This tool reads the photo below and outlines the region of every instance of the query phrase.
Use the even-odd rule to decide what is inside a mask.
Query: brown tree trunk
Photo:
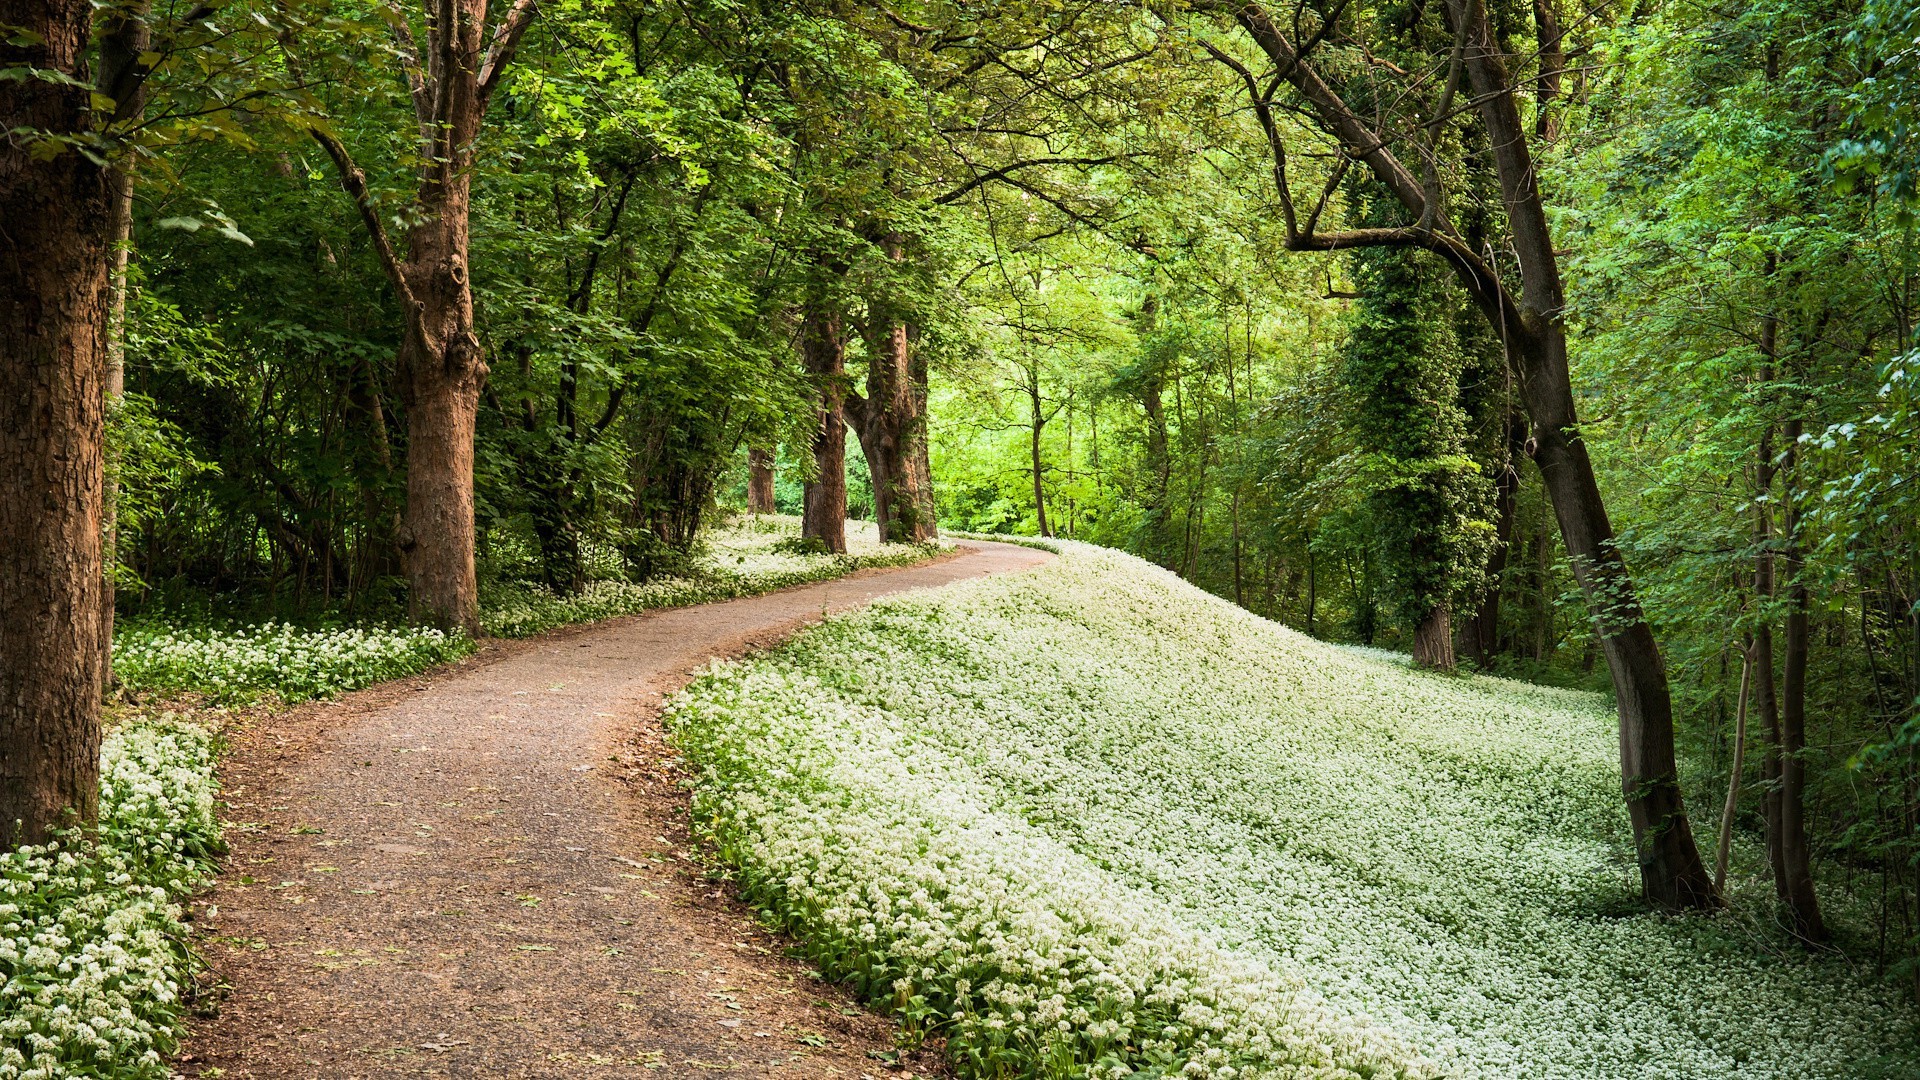
[[[804,368],[818,386],[817,421],[813,434],[814,476],[805,484],[802,537],[819,540],[829,552],[844,553],[847,549],[845,531],[847,499],[845,453],[846,426],[844,403],[844,344],[841,315],[821,307],[810,308],[803,321],[801,346]]]
[[[93,821],[97,813],[103,644],[101,639],[104,362],[113,189],[106,169],[71,149],[41,161],[17,140],[0,149],[0,845],[43,842],[56,827]],[[92,126],[85,59],[93,6],[74,0],[0,0],[0,23],[14,32],[0,39],[0,68],[35,68],[79,81],[75,86],[40,78],[0,80],[0,114],[11,128],[86,140]]]
[[[884,541],[895,543],[918,543],[932,540],[938,533],[927,461],[925,402],[913,379],[911,330],[905,323],[894,323],[883,334],[870,337],[866,397],[848,393],[843,402],[849,420],[858,435],[868,464],[874,496],[874,517]]]
[[[937,537],[937,523],[928,461],[925,372],[925,361],[916,356],[913,329],[904,315],[879,302],[864,332],[869,354],[866,397],[850,393],[845,400],[848,416],[859,436],[868,463],[875,502],[875,520],[884,541],[899,543],[927,542]],[[895,263],[905,259],[906,241],[900,233],[889,233],[879,241],[882,248]]]
[[[1802,426],[1798,418],[1785,425],[1787,486],[1784,529],[1787,603],[1781,695],[1778,779],[1779,799],[1776,888],[1790,918],[1792,933],[1805,943],[1822,943],[1828,936],[1819,908],[1811,872],[1811,854],[1805,819],[1805,741],[1806,677],[1810,647],[1809,598],[1803,578],[1804,568],[1799,539],[1797,448]]]
[[[1719,829],[1714,872],[1714,883],[1717,890],[1723,890],[1730,857],[1732,829],[1737,809],[1743,776],[1753,669],[1751,647],[1750,643],[1742,649],[1743,661],[1738,694],[1728,790]]]
[[[1037,370],[1028,387],[1030,410],[1030,470],[1035,501],[1038,535],[1049,538],[1052,534],[1048,524],[1043,483],[1044,467],[1042,452],[1042,437],[1046,421],[1043,417]]]
[[[749,454],[748,510],[756,514],[770,514],[775,512],[775,478],[774,455],[770,450],[751,448]]]
[[[1449,671],[1454,669],[1456,663],[1454,651],[1451,611],[1449,604],[1441,604],[1433,609],[1416,627],[1412,651],[1413,661],[1418,667]]]
[[[415,619],[478,634],[478,595],[474,553],[473,444],[478,406],[488,371],[474,327],[474,311],[467,271],[469,231],[468,171],[446,177],[446,198],[437,205],[421,200],[429,216],[410,231],[405,272],[417,304],[417,325],[400,360],[408,425],[407,498],[400,540],[410,584],[410,607]]]
[[[1668,910],[1717,907],[1721,902],[1691,831],[1679,783],[1670,692],[1664,664],[1614,536],[1580,429],[1571,389],[1564,328],[1562,282],[1530,151],[1509,78],[1481,0],[1465,0],[1469,31],[1465,67],[1491,145],[1524,282],[1521,306],[1536,330],[1519,352],[1521,393],[1532,425],[1535,453],[1575,575],[1595,619],[1616,694],[1623,787],[1638,851],[1643,892],[1649,903]]]
[[[469,266],[471,183],[477,137],[489,101],[536,10],[532,0],[515,0],[499,24],[487,32],[487,0],[439,0],[426,24],[425,63],[408,70],[420,138],[420,167],[404,262],[396,256],[381,217],[369,198],[365,177],[339,139],[320,127],[312,132],[336,164],[344,188],[352,195],[405,312],[405,335],[400,352],[401,395],[408,414],[407,501],[398,538],[410,584],[409,605],[414,618],[478,634],[478,593],[474,561],[473,434],[488,369],[475,329]],[[411,31],[403,19],[392,28],[411,52]]]

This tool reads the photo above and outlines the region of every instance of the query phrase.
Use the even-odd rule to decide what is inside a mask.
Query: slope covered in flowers
[[[164,1078],[170,1075],[162,1057],[175,1047],[189,962],[178,899],[204,879],[221,841],[214,814],[213,739],[204,729],[170,716],[135,721],[108,736],[102,749],[99,829],[95,839],[0,852],[0,1080],[58,1080],[69,1077]]]
[[[1735,919],[1668,919],[1639,912],[1617,781],[1612,718],[1597,698],[1496,680],[1439,676],[1288,632],[1120,553],[1070,543],[1043,569],[892,600],[814,630],[764,658],[714,669],[678,698],[669,720],[696,773],[695,812],[749,896],[798,934],[820,965],[922,1028],[938,1026],[968,1075],[1119,1075],[1129,1068],[1195,1075],[1529,1077],[1828,1080],[1920,1076],[1915,1017],[1893,992],[1841,962],[1762,949]]]

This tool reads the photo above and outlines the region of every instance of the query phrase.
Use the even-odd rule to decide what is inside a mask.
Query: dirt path
[[[949,558],[738,601],[653,613],[496,648],[450,670],[269,717],[238,732],[221,769],[233,850],[220,885],[195,905],[201,947],[212,959],[217,1015],[200,1020],[176,1067],[187,1076],[306,1078],[695,1076],[725,1070],[741,1076],[898,1076],[939,1070],[931,1055],[889,1063],[890,1028],[811,975],[691,864],[682,796],[658,727],[658,702],[709,659],[772,643],[801,624],[885,594],[1032,566],[1051,557],[1026,548],[966,542]]]

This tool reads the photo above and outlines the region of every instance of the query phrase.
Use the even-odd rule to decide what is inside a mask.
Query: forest
[[[0,0],[0,969],[0,1078],[338,1075],[621,1076],[715,1068],[1001,1077],[1916,1077],[1920,1057],[1920,5],[1895,0]],[[341,1002],[397,999],[502,962],[537,1004],[607,1000],[602,1018],[540,1036],[400,1009],[370,1021],[394,1049],[372,1065]],[[366,907],[398,882],[544,938],[427,937]],[[628,935],[573,897],[618,895],[618,926],[692,909],[754,929]],[[512,859],[471,853],[496,814],[524,814]],[[810,978],[816,1016],[740,988]]]

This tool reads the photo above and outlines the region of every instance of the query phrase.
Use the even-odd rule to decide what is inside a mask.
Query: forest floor
[[[872,571],[748,599],[650,613],[489,647],[453,667],[327,701],[254,717],[230,729],[221,774],[231,850],[221,882],[193,904],[200,948],[212,963],[205,1008],[175,1066],[186,1076],[302,1078],[741,1075],[793,1077],[943,1075],[934,1052],[897,1057],[890,1026],[793,959],[728,889],[708,879],[687,831],[686,794],[658,722],[661,701],[708,661],[769,646],[804,624],[886,594],[1031,567],[1053,556],[1009,545],[963,542],[954,554],[908,568]]]

